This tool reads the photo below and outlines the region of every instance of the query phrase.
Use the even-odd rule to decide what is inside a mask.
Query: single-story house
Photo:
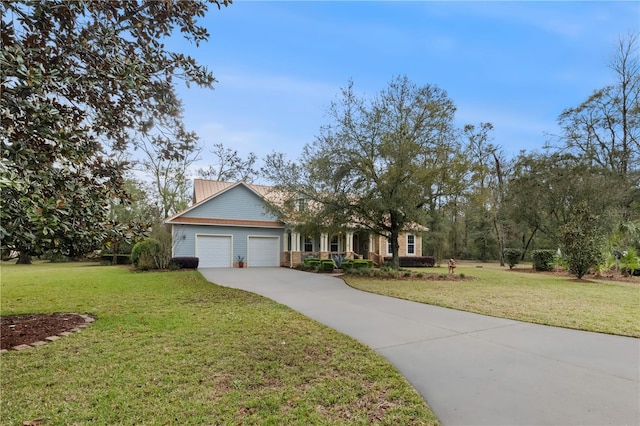
[[[342,255],[346,258],[357,258],[372,259],[375,264],[381,264],[383,258],[391,255],[391,246],[387,238],[362,229],[352,229],[346,226],[335,234],[325,233],[308,235],[298,232],[295,227],[282,221],[266,208],[266,201],[270,194],[270,187],[242,182],[237,183],[195,179],[193,205],[185,210],[165,220],[172,228],[173,243],[172,256],[199,257],[199,267],[237,267],[240,259],[249,267],[282,266],[295,266],[307,257],[330,258],[335,255]],[[399,236],[399,256],[422,256],[422,239],[421,232],[406,231]]]

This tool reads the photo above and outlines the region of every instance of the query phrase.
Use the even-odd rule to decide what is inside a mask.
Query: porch
[[[285,236],[286,245],[282,257],[284,266],[294,266],[311,257],[322,259],[330,259],[342,255],[346,259],[371,259],[376,267],[382,263],[384,255],[380,254],[379,236],[363,231],[340,231],[334,234],[324,233],[313,235],[302,234],[294,231],[288,231]]]

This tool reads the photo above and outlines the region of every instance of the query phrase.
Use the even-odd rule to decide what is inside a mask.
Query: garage
[[[271,236],[248,236],[248,251],[247,262],[249,267],[277,267],[280,263],[280,238]]]
[[[199,259],[199,268],[218,267],[232,267],[232,237],[229,235],[196,235],[196,255]]]

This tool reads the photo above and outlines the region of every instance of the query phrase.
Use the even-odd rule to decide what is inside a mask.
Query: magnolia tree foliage
[[[2,47],[0,53],[0,145],[2,156],[0,182],[3,202],[0,217],[0,235],[3,249],[16,250],[26,255],[36,255],[51,250],[73,255],[98,247],[105,237],[104,223],[113,198],[128,199],[123,187],[123,175],[129,166],[119,155],[128,148],[132,135],[152,133],[159,119],[181,135],[180,104],[174,89],[175,78],[209,88],[215,80],[211,73],[188,56],[167,50],[162,41],[178,30],[195,45],[208,39],[208,32],[196,22],[207,11],[207,4],[201,1],[158,2],[126,1],[120,2],[98,1],[81,2],[25,0],[1,3],[2,19]],[[169,158],[182,156],[185,139],[166,139],[161,151],[163,156]],[[217,8],[228,2],[213,1]]]
[[[325,229],[346,224],[367,229],[392,240],[393,266],[398,267],[398,236],[402,229],[426,222],[426,209],[431,199],[450,187],[451,170],[459,159],[453,124],[455,106],[444,91],[432,85],[417,86],[405,76],[396,78],[374,98],[366,98],[355,94],[353,82],[342,90],[341,99],[329,106],[328,112],[331,122],[322,128],[315,141],[305,146],[301,160],[296,163],[288,162],[279,154],[273,154],[267,160],[263,174],[275,184],[276,189],[292,195],[294,208],[288,212],[293,222]],[[295,198],[304,204],[295,204]]]
[[[579,279],[589,272],[590,268],[594,268],[604,261],[603,251],[605,244],[605,240],[599,223],[598,216],[593,214],[584,201],[574,206],[570,220],[560,230],[560,237],[562,253],[567,263],[569,272],[573,274]]]

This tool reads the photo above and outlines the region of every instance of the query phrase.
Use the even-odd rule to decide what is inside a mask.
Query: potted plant
[[[244,256],[242,256],[238,255],[237,257],[236,255],[236,259],[238,263],[238,267],[241,268],[245,267],[244,266]]]

